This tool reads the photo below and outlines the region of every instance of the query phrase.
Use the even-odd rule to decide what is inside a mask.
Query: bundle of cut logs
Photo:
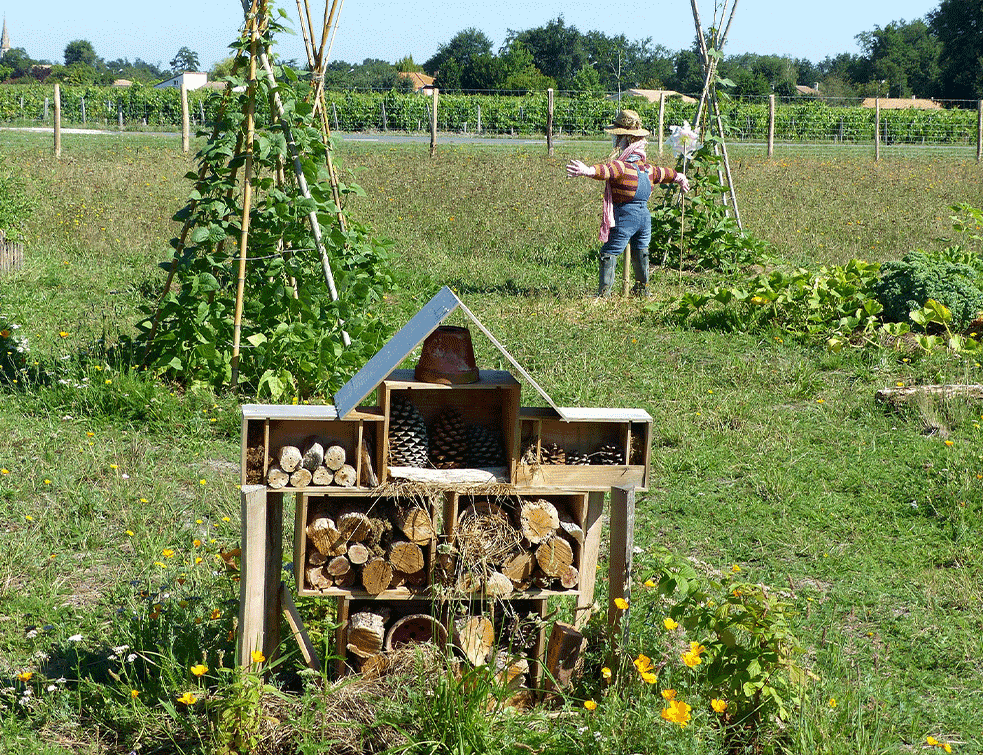
[[[533,588],[562,591],[577,588],[580,577],[575,555],[584,539],[584,531],[566,509],[543,498],[514,500],[505,505],[487,501],[477,501],[461,510],[452,544],[437,549],[435,579],[461,593],[481,593],[487,596],[505,598],[517,591],[525,591]]]
[[[289,487],[301,489],[311,486],[328,486],[355,487],[358,483],[356,469],[347,460],[346,450],[341,445],[315,436],[309,436],[299,445],[283,445],[277,451],[267,473],[266,484],[274,490]],[[371,487],[377,484],[367,448],[364,443],[361,450],[363,466],[366,470],[367,482]]]
[[[348,589],[363,589],[370,594],[377,595],[388,589],[403,587],[421,591],[427,587],[427,553],[434,536],[433,519],[425,508],[414,505],[399,505],[393,500],[383,499],[373,502],[349,499],[314,498],[311,502],[306,533],[308,544],[305,562],[305,584],[312,590],[323,590],[333,587]]]

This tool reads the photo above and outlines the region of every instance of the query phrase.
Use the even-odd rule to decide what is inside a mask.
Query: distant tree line
[[[64,47],[64,64],[32,59],[24,48],[11,48],[0,59],[0,82],[11,84],[30,84],[40,82],[58,82],[70,86],[107,86],[120,79],[145,84],[154,84],[167,79],[173,74],[185,71],[197,71],[199,66],[198,54],[187,47],[181,47],[170,63],[170,68],[162,68],[137,58],[133,62],[125,58],[106,60],[98,56],[91,42],[79,39],[70,42]]]
[[[598,31],[582,32],[559,17],[544,25],[520,31],[509,30],[503,45],[496,52],[490,39],[475,27],[464,29],[439,46],[435,54],[421,65],[408,56],[394,63],[372,58],[356,63],[332,61],[325,72],[326,88],[333,91],[365,90],[408,91],[413,84],[400,73],[419,71],[435,76],[435,84],[444,91],[529,93],[552,88],[588,97],[635,88],[673,90],[688,94],[699,93],[704,80],[695,38],[692,47],[674,51],[648,38],[632,41],[624,35],[610,36]],[[818,96],[824,98],[851,98],[871,96],[975,100],[983,97],[983,1],[979,0],[944,0],[923,19],[893,21],[856,36],[862,52],[828,56],[817,64],[803,58],[748,53],[723,57],[718,73],[733,84],[728,90],[736,96]],[[0,82],[60,81],[72,85],[107,85],[120,78],[148,84],[164,80],[174,73],[199,68],[198,54],[182,46],[167,70],[138,59],[102,60],[87,40],[74,40],[65,47],[64,65],[32,60],[23,48],[10,49],[0,60]],[[211,72],[216,77],[228,72],[229,59],[215,64]],[[802,95],[797,85],[819,90]],[[299,69],[296,60],[284,62]]]
[[[622,35],[610,36],[598,31],[582,32],[559,17],[542,26],[521,31],[510,30],[503,45],[496,52],[490,39],[475,27],[464,29],[439,46],[435,54],[419,66],[409,56],[393,64],[371,58],[358,65],[341,61],[332,62],[326,78],[327,87],[339,91],[354,89],[402,89],[409,84],[397,75],[402,71],[421,71],[435,76],[435,85],[445,91],[531,92],[552,88],[590,96],[634,88],[669,89],[689,94],[700,92],[704,78],[695,40],[691,48],[673,51],[649,38],[633,41]],[[857,35],[861,53],[842,53],[815,63],[803,58],[749,53],[724,57],[719,67],[720,76],[733,82],[731,93],[741,96],[800,96],[797,84],[812,88],[818,83],[819,96],[831,98],[881,97],[959,99],[983,99],[983,4],[978,0],[945,0],[923,19],[894,21]]]

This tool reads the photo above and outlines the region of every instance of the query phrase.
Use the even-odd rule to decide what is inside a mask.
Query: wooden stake
[[[312,642],[304,627],[303,622],[292,599],[290,592],[285,583],[281,581],[279,597],[283,612],[294,638],[297,642],[306,666],[314,671],[320,671],[322,667],[320,659]]]
[[[627,646],[629,625],[628,617],[629,609],[619,608],[616,602],[619,598],[630,602],[630,584],[634,543],[634,528],[635,510],[634,485],[611,488],[610,543],[611,551],[609,565],[609,600],[608,613],[609,635],[611,641],[609,667],[613,669],[618,668],[618,655],[621,648]]]
[[[431,131],[430,152],[431,157],[435,156],[437,148],[437,127],[438,107],[439,89],[435,87],[432,93]]]
[[[190,150],[190,117],[188,103],[188,92],[186,84],[182,79],[180,90],[182,115],[182,150],[186,155]]]
[[[246,121],[245,165],[243,183],[243,208],[240,234],[238,276],[234,317],[233,348],[231,364],[231,384],[234,390],[238,383],[241,332],[247,253],[252,196],[253,145],[255,133],[255,107],[256,93],[257,51],[259,36],[259,22],[254,15],[250,20],[250,64]]]
[[[548,156],[552,157],[554,155],[553,136],[554,100],[554,88],[547,88],[547,103],[546,138],[547,142]]]
[[[61,107],[60,84],[56,82],[54,86],[54,150],[56,158],[61,158]]]

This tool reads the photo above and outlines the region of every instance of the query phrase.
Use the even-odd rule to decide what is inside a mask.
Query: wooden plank
[[[581,567],[579,593],[575,614],[575,626],[580,627],[584,626],[590,617],[594,599],[596,576],[604,520],[603,511],[605,494],[601,492],[590,492],[587,497],[587,508],[584,524],[585,537],[581,552]]]
[[[251,653],[256,650],[264,651],[267,608],[267,553],[267,494],[264,486],[255,485],[241,487],[241,552],[240,595],[238,651],[241,665],[251,665]]]
[[[338,678],[346,675],[348,670],[345,660],[347,653],[347,640],[348,622],[350,610],[350,602],[348,598],[343,597],[339,597],[337,603],[336,620],[338,624],[336,631],[335,656],[335,673]]]
[[[566,689],[570,685],[579,664],[581,654],[586,647],[586,637],[572,625],[557,621],[553,626],[547,646],[545,660],[545,670],[543,688],[547,691]]]
[[[264,594],[265,603],[264,616],[264,633],[263,654],[268,659],[273,659],[277,654],[280,642],[280,595],[279,586],[282,580],[283,554],[283,493],[268,492],[266,496],[266,540],[264,574],[265,579]]]
[[[306,666],[314,671],[321,671],[321,663],[314,646],[304,627],[303,623],[290,594],[290,590],[285,583],[281,581],[279,598],[285,616],[294,638],[297,642]]]
[[[616,603],[620,598],[630,603],[631,592],[630,585],[634,542],[635,490],[632,486],[611,488],[609,583],[608,623],[611,646],[610,651],[609,667],[614,669],[619,667],[619,657],[620,649],[628,644],[629,617],[630,607],[625,609],[619,608]]]

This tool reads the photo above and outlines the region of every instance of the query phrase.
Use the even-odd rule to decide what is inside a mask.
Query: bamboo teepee
[[[736,11],[738,0],[715,0],[713,23],[707,35],[702,24],[697,0],[690,0],[704,74],[704,83],[694,119],[694,127],[703,142],[706,134],[715,132],[718,139],[715,148],[722,156],[722,169],[726,174],[726,183],[720,175],[721,183],[729,187],[723,201],[732,212],[739,227],[743,228],[731,172],[720,108],[716,90],[716,80],[717,66]]]
[[[196,253],[196,245],[211,232],[222,234],[221,228],[231,229],[214,249],[237,240],[234,322],[231,338],[231,386],[238,385],[240,355],[243,344],[243,311],[246,297],[251,261],[269,258],[250,255],[250,249],[270,244],[269,234],[257,243],[250,223],[256,212],[257,186],[262,200],[269,204],[272,193],[290,194],[286,203],[306,217],[311,249],[301,250],[286,236],[297,237],[292,230],[275,240],[275,253],[288,257],[303,251],[316,252],[326,288],[332,302],[340,301],[335,281],[339,260],[333,259],[324,235],[325,207],[329,207],[340,234],[333,234],[332,244],[347,244],[349,227],[342,209],[341,189],[331,155],[330,130],[324,99],[324,70],[343,0],[327,1],[319,40],[315,40],[309,0],[297,0],[311,80],[306,101],[313,111],[326,164],[314,180],[330,187],[330,198],[316,202],[309,184],[309,156],[298,141],[292,121],[293,110],[280,94],[288,91],[278,83],[270,49],[272,22],[268,0],[242,0],[245,22],[232,69],[249,72],[243,76],[245,93],[239,94],[232,79],[228,83],[219,106],[208,148],[223,137],[231,145],[230,131],[234,131],[235,148],[225,147],[231,158],[222,166],[202,158],[188,207],[182,211],[184,220],[180,235],[172,244],[175,253],[168,267],[168,275],[147,330],[144,361],[158,335],[162,307],[171,294],[177,272]],[[256,149],[267,149],[257,137],[257,117],[267,129],[277,129],[277,142],[286,146],[273,167],[267,166],[268,175],[256,175]],[[201,230],[203,202],[215,203],[214,186],[223,185],[226,217],[218,217],[205,232]],[[232,97],[240,98],[241,119],[230,123],[226,117]],[[337,315],[338,332],[345,348],[351,347],[351,339],[341,314]],[[288,275],[288,284],[299,299],[297,281]],[[323,189],[316,188],[317,197],[323,197]],[[303,137],[310,139],[309,127]]]

